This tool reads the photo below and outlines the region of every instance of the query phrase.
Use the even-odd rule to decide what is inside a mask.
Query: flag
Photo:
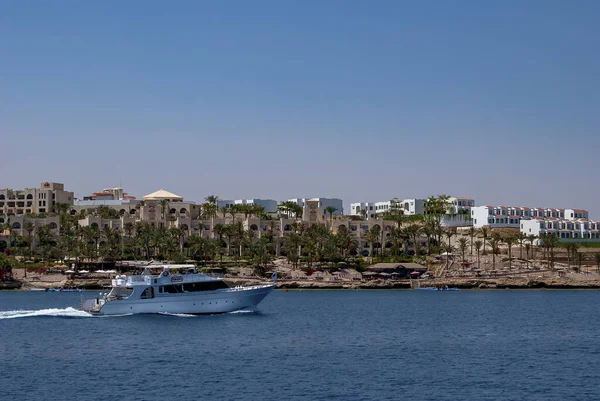
[[[272,275],[272,280],[277,281],[277,272],[274,272]]]

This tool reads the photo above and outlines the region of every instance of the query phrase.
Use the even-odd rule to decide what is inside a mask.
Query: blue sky
[[[4,148],[0,160],[0,187],[18,188],[36,186],[43,181],[59,181],[80,195],[122,183],[129,193],[139,196],[162,187],[199,202],[209,193],[228,198],[340,197],[346,202],[421,197],[443,193],[474,197],[477,203],[587,208],[600,220],[600,188],[596,179],[600,138],[600,55],[598,50],[600,2],[594,1],[280,1],[174,2],[142,1],[62,2],[4,1],[0,9],[0,136]]]

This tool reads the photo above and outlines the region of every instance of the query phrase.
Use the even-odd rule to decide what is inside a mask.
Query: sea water
[[[0,292],[0,399],[14,400],[374,400],[600,400],[600,329],[599,316],[600,291],[561,291],[539,290],[439,292],[364,290],[358,291],[274,291],[259,305],[258,311],[206,316],[174,315],[138,315],[95,317],[77,310],[81,295],[76,293]]]

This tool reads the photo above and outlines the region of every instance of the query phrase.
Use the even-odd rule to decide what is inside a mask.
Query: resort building
[[[295,198],[293,199],[288,199],[288,201],[294,202],[300,206],[304,207],[308,201],[314,202],[318,202],[321,207],[322,207],[323,213],[326,208],[331,206],[337,210],[331,215],[336,216],[343,216],[343,200],[336,198],[314,198],[310,199],[306,198]]]
[[[141,202],[133,196],[128,195],[122,188],[107,188],[100,192],[95,192],[88,196],[84,196],[83,200],[75,200],[70,208],[70,214],[74,215],[84,211],[88,214],[93,214],[98,206],[103,205],[119,211],[122,215],[129,214],[133,215],[136,211],[136,206]]]
[[[136,221],[146,221],[158,227],[165,227],[173,225],[171,222],[180,223],[191,228],[191,219],[198,219],[201,208],[194,202],[184,201],[183,197],[162,189],[150,194],[143,196],[141,201],[127,195],[120,189],[111,195],[108,190],[101,192],[97,192],[81,201],[77,201],[70,207],[70,214],[74,215],[79,213],[83,210],[88,214],[94,214],[100,205],[106,206],[118,211],[121,216],[133,218]]]
[[[375,218],[375,203],[371,202],[359,202],[357,203],[351,203],[350,210],[350,215],[369,218]]]
[[[543,219],[547,218],[572,220],[579,219],[588,219],[589,217],[587,210],[577,209],[545,208],[534,208],[511,206],[477,206],[471,208],[471,217],[473,221],[473,226],[477,228],[488,226],[491,228],[519,228],[521,220],[538,219]]]
[[[257,205],[262,207],[266,213],[273,213],[277,212],[278,201],[271,199],[251,199],[229,200],[224,200],[218,199],[217,204],[218,208],[230,208],[233,204],[253,205]]]
[[[595,221],[584,219],[573,220],[552,218],[553,217],[539,218],[538,217],[527,220],[521,220],[520,226],[520,230],[523,234],[539,236],[548,233],[556,235],[560,242],[596,242],[600,241],[600,221]],[[539,237],[536,243],[540,243]]]
[[[350,211],[350,215],[362,217],[366,217],[367,219],[374,218],[380,218],[384,215],[388,213],[392,210],[392,201],[373,202],[351,203]],[[398,201],[400,208],[404,206],[404,201]]]
[[[51,182],[42,182],[39,188],[26,188],[21,190],[5,189],[0,189],[0,216],[5,215],[23,215],[28,214],[51,213],[56,211],[55,207],[57,203],[69,204],[73,203],[74,196],[73,192],[64,191],[64,184]]]
[[[457,197],[449,197],[448,201],[450,205],[449,207],[448,214],[470,214],[471,208],[475,207],[475,200],[471,198]]]
[[[424,214],[425,212],[425,199],[406,199],[401,201],[401,207],[405,215],[409,215]]]
[[[351,203],[351,215],[357,216],[361,216],[365,215],[364,210],[367,218],[376,218],[388,213],[392,210],[393,200],[381,202],[373,202]],[[452,197],[448,199],[448,215],[459,214],[465,214],[470,215],[470,211],[475,202],[472,198]],[[425,214],[425,209],[426,199],[405,199],[398,201],[398,205],[405,215],[412,215]],[[465,219],[453,219],[457,221]]]

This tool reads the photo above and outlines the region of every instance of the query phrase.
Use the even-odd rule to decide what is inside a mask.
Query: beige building
[[[201,219],[201,206],[185,200],[180,196],[162,189],[144,196],[139,200],[127,195],[119,187],[92,194],[84,200],[74,202],[70,208],[70,214],[74,215],[83,210],[88,214],[77,222],[82,227],[89,226],[101,230],[110,229],[124,230],[127,223],[146,222],[154,226],[167,228],[176,227],[182,230],[181,242],[183,246],[191,235],[198,235],[208,238],[218,238],[214,226],[234,223],[230,215],[208,219]],[[357,240],[358,247],[351,253],[369,256],[371,249],[391,248],[390,229],[395,226],[394,222],[375,218],[360,220],[353,218],[330,217],[324,214],[325,203],[319,198],[304,200],[302,217],[300,221],[283,217],[265,220],[254,217],[246,218],[240,214],[236,216],[235,222],[242,222],[245,230],[253,232],[256,239],[273,234],[276,255],[280,255],[287,236],[294,232],[295,223],[299,223],[305,227],[315,224],[325,224],[334,234],[344,225],[347,229],[349,234]],[[28,236],[24,226],[30,220],[36,225],[48,225],[53,235],[57,236],[59,232],[59,217],[55,216],[44,219],[29,219],[24,216],[11,216],[9,223],[14,234]],[[100,204],[109,207],[119,212],[121,218],[105,219],[93,215]],[[381,240],[372,247],[367,238],[368,232],[377,225],[381,231]],[[11,242],[10,233],[0,233],[7,243]]]
[[[64,184],[51,182],[42,182],[39,188],[26,188],[21,190],[5,189],[0,189],[0,216],[19,215],[46,213],[51,213],[56,211],[55,207],[56,203],[72,204],[74,199],[73,192],[64,191]]]
[[[51,235],[56,238],[58,237],[60,228],[60,216],[48,216],[41,218],[28,217],[24,215],[19,215],[17,216],[0,216],[0,248],[7,246],[15,246],[14,240],[15,236],[23,236],[27,241],[30,235],[34,243],[33,246],[37,246],[35,235],[37,227],[47,226]],[[9,228],[3,229],[2,225],[8,224]],[[34,229],[30,233],[28,230],[30,227]]]
[[[194,202],[186,201],[180,196],[162,189],[144,196],[140,201],[128,195],[119,188],[114,188],[94,193],[80,201],[75,201],[70,210],[70,214],[74,215],[83,210],[89,215],[94,214],[99,206],[105,206],[115,210],[122,216],[121,228],[125,222],[133,222],[142,221],[147,222],[157,227],[182,227],[185,231],[193,232],[193,227],[198,225],[197,221],[193,225],[193,220],[199,219],[201,208]]]

